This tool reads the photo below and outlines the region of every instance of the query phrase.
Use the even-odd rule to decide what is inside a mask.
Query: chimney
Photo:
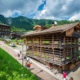
[[[52,21],[52,27],[56,26],[55,25],[54,21],[53,23]]]
[[[57,24],[57,22],[55,21],[53,22],[52,23],[52,27],[56,26]]]

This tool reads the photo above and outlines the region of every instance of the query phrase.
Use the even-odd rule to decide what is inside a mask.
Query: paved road
[[[32,72],[39,77],[40,77],[40,80],[59,80],[57,79],[53,76],[57,76],[55,75],[48,69],[42,64],[41,64],[38,62],[34,60],[30,59],[31,63],[32,61],[31,70],[30,68],[31,72]],[[19,51],[14,51],[17,49],[14,49],[6,45],[4,42],[0,41],[0,47],[4,49],[12,56],[20,63],[22,64],[22,62],[21,57],[23,56],[21,56],[19,60],[17,56],[18,52]],[[26,62],[24,59],[24,64],[25,66],[25,62]],[[57,78],[59,78],[58,76]]]

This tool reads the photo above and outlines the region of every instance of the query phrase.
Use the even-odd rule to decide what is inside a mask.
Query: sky
[[[24,16],[28,18],[37,19],[45,19],[60,20],[80,20],[80,0],[0,0],[0,14],[4,15],[6,17],[13,17]]]

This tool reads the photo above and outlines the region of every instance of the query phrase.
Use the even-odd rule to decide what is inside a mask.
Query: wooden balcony
[[[80,32],[73,32],[72,37],[79,38],[80,38]]]

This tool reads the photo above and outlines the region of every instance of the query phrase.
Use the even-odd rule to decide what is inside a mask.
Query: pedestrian
[[[20,56],[20,53],[18,53],[18,60]]]
[[[66,80],[66,73],[67,72],[63,71],[63,79]]]
[[[69,80],[73,80],[73,76],[72,78],[71,76]]]
[[[27,63],[30,59],[29,57],[26,57],[26,58]]]
[[[26,56],[24,56],[24,59],[26,59]]]
[[[20,53],[21,55],[21,51],[20,49]]]
[[[28,62],[27,64],[27,68],[30,69],[31,65],[31,62]]]

